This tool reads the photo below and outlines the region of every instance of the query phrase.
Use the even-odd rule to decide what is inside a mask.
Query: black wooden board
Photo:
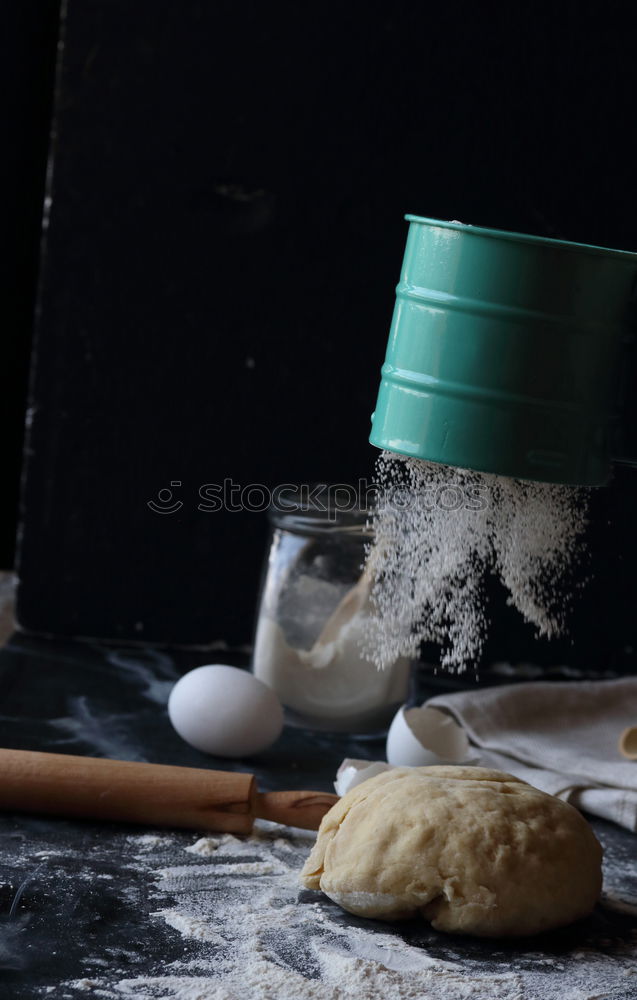
[[[119,0],[70,0],[64,6],[44,246],[34,348],[20,541],[18,620],[33,632],[182,644],[249,643],[265,541],[263,512],[199,509],[201,485],[232,480],[237,485],[356,480],[371,475],[375,452],[366,444],[404,244],[406,211],[629,248],[637,246],[637,228],[627,205],[634,185],[631,128],[634,64],[631,33],[622,15],[571,3],[553,5],[549,17],[533,10],[451,3],[432,11],[424,5],[358,1],[342,6],[184,1],[177,5]],[[510,617],[499,594],[493,643],[486,658],[634,667],[634,484],[622,482],[606,506],[617,523],[607,538],[603,508],[597,585],[578,622],[576,646],[535,644],[532,630]]]

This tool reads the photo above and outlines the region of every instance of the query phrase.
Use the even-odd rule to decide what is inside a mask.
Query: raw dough
[[[433,766],[394,769],[380,774],[351,789],[323,818],[314,847],[302,871],[300,880],[308,888],[319,889],[352,914],[389,920],[425,916],[437,930],[482,936],[527,935],[564,925],[590,913],[601,891],[601,848],[586,820],[573,807],[503,772],[478,767]]]

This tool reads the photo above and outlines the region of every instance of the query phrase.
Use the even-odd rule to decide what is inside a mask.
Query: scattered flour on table
[[[227,834],[196,839],[176,833],[149,852],[140,852],[140,838],[128,838],[129,861],[148,882],[147,911],[139,911],[138,934],[167,941],[165,960],[160,959],[141,977],[118,965],[116,957],[105,969],[103,956],[86,957],[86,975],[59,984],[58,996],[93,996],[102,1000],[381,1000],[594,1000],[637,1000],[637,938],[624,935],[621,939],[595,940],[593,931],[578,934],[577,946],[556,956],[540,950],[514,950],[493,941],[488,951],[464,939],[435,934],[424,922],[415,929],[350,918],[324,896],[300,888],[298,875],[315,835],[258,820],[254,835],[242,838]],[[610,891],[621,884],[629,858],[611,856]],[[181,939],[183,954],[174,946]]]
[[[542,636],[551,637],[563,633],[572,595],[572,571],[585,552],[581,537],[587,523],[588,490],[552,484],[528,482],[381,452],[376,464],[376,481],[381,491],[370,522],[375,534],[367,554],[375,580],[372,590],[373,611],[363,651],[381,669],[402,656],[416,656],[423,640],[442,646],[441,665],[459,672],[479,660],[488,629],[485,582],[489,572],[497,576],[508,592],[508,600]]]
[[[193,938],[218,944],[226,944],[225,940],[217,931],[212,930],[208,921],[197,917],[193,917],[174,909],[167,909],[153,912],[152,916],[162,917],[167,924],[175,929],[185,937]]]
[[[129,842],[134,844],[140,851],[147,852],[155,850],[162,847],[171,842],[170,836],[159,834],[144,834],[142,835],[132,836],[128,838]]]
[[[221,843],[221,841],[217,838],[207,836],[199,839],[192,845],[189,847],[185,848],[186,852],[196,854],[203,856],[208,856],[212,854],[217,850]]]

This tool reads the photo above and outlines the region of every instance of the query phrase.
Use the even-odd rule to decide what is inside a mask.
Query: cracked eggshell
[[[345,758],[338,769],[334,786],[336,792],[339,796],[343,796],[351,789],[366,780],[382,772],[390,769],[390,764],[383,762],[372,762],[365,760]]]
[[[451,716],[435,708],[426,706],[408,708],[403,705],[394,718],[387,735],[386,751],[387,761],[394,766],[422,766],[444,764],[458,764],[466,761],[469,749],[469,741],[464,731]]]

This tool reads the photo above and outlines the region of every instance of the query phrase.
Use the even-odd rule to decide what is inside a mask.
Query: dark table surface
[[[40,996],[204,1000],[312,998],[470,997],[474,1000],[637,999],[637,837],[610,823],[592,821],[606,851],[604,897],[590,918],[568,928],[524,941],[486,941],[441,935],[419,922],[392,925],[352,918],[320,894],[298,888],[296,875],[314,836],[262,823],[255,838],[203,839],[198,833],[19,815],[0,816],[0,997],[15,1000]],[[261,789],[308,788],[331,790],[335,772],[343,757],[383,759],[383,742],[286,728],[280,741],[257,759],[232,761],[204,756],[183,743],[170,726],[165,707],[171,685],[186,670],[204,662],[233,661],[225,654],[170,652],[38,639],[15,635],[0,652],[0,716],[1,746],[255,772]],[[219,935],[211,929],[228,919],[228,900],[236,899],[236,912],[257,913],[267,887],[272,926]],[[240,977],[247,948],[258,952],[270,979]],[[338,984],[325,965],[327,954],[334,969],[344,962],[350,985]],[[286,923],[275,920],[287,905]]]

